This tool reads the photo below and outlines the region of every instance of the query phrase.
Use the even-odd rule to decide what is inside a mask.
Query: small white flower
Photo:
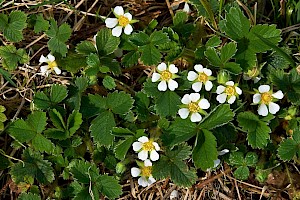
[[[184,119],[188,118],[189,115],[192,122],[199,122],[203,119],[202,118],[201,114],[206,114],[206,112],[202,110],[204,109],[208,109],[210,106],[210,104],[207,99],[203,98],[204,99],[200,99],[200,94],[198,93],[193,93],[189,94],[185,94],[182,99],[181,102],[185,105],[181,106],[184,108],[179,109],[178,113],[182,119]]]
[[[55,60],[55,57],[53,55],[49,54],[45,58],[42,54],[39,60],[40,63],[46,62],[49,65],[44,65],[40,67],[41,72],[42,74],[48,76],[52,71],[56,71],[54,72],[59,75],[60,73],[61,75],[61,70],[59,69]]]
[[[139,152],[138,155],[138,157],[139,159],[144,161],[148,159],[148,155],[150,152],[150,159],[153,161],[157,161],[159,158],[159,154],[156,152],[160,150],[159,144],[155,142],[150,139],[150,140],[145,136],[143,136],[138,139],[138,142],[135,142],[132,144],[133,148],[134,151]]]
[[[117,18],[106,18],[105,23],[107,28],[112,28],[112,35],[119,38],[122,33],[123,28],[124,28],[124,32],[126,35],[130,35],[132,33],[133,29],[132,25],[130,24],[135,22],[136,21],[132,20],[132,15],[129,13],[124,13],[124,11],[123,7],[119,6],[116,6],[113,11],[113,12],[116,17]]]
[[[212,80],[215,78],[210,75],[212,75],[212,71],[211,70],[207,68],[202,68],[204,67],[200,64],[198,64],[194,66],[194,68],[198,73],[191,71],[188,72],[188,77],[186,78],[190,81],[193,81],[192,88],[195,92],[199,92],[201,89],[203,84],[205,85],[205,89],[206,91],[210,91],[212,89],[213,85],[211,81]]]
[[[258,109],[258,114],[262,116],[267,116],[270,111],[271,114],[275,114],[279,111],[280,107],[279,105],[273,102],[274,101],[275,101],[278,99],[282,99],[284,96],[281,90],[280,90],[275,93],[271,90],[269,85],[260,85],[258,89],[258,93],[254,94],[253,99],[253,103],[256,104],[260,104],[259,108]]]
[[[147,159],[148,160],[145,160],[143,164],[139,164],[141,165],[140,168],[136,168],[136,167],[131,168],[131,174],[133,177],[137,177],[140,176],[140,178],[138,180],[138,184],[142,186],[142,187],[146,187],[152,184],[157,181],[153,178],[152,173],[152,165],[151,161]]]
[[[236,83],[235,85],[233,81],[229,81],[225,83],[226,87],[222,85],[218,86],[217,89],[216,93],[218,94],[216,100],[220,103],[225,103],[226,99],[229,104],[233,104],[237,97],[238,96],[242,94],[242,90],[239,87],[238,88]]]
[[[167,68],[167,65],[163,62],[157,66],[157,72],[159,73],[154,72],[152,75],[152,82],[155,82],[160,81],[160,83],[158,85],[158,90],[161,91],[166,91],[168,87],[171,91],[174,91],[177,87],[178,89],[178,83],[174,80],[173,79],[177,78],[176,72],[177,73],[178,73],[178,69],[174,64],[170,64]]]

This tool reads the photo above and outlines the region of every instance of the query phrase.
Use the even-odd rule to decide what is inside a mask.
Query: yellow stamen
[[[152,141],[151,140],[142,144],[144,145],[142,146],[143,150],[150,151],[154,150],[155,148]]]
[[[198,104],[194,102],[192,102],[188,104],[188,107],[189,111],[194,113],[199,112],[200,108]]]
[[[205,83],[208,79],[208,76],[204,73],[199,73],[198,77],[198,81]]]
[[[146,166],[148,167],[143,167],[141,170],[141,175],[144,177],[150,177],[152,173],[152,166]]]
[[[261,100],[263,104],[269,104],[272,100],[272,95],[268,92],[264,92],[266,93],[262,93],[261,96]]]
[[[225,92],[228,96],[232,96],[235,95],[235,87],[233,86],[227,86],[225,90]]]
[[[118,19],[119,25],[123,27],[127,26],[129,23],[129,19],[128,18],[124,16],[120,16]]]
[[[57,67],[57,65],[56,61],[51,61],[53,62],[48,62],[49,69],[53,70],[54,67]]]
[[[162,72],[161,75],[162,80],[167,81],[172,78],[172,73],[167,70],[166,70]]]

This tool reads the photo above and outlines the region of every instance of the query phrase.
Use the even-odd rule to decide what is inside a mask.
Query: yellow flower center
[[[171,79],[172,75],[172,73],[167,70],[166,70],[162,72],[161,75],[162,80],[167,81],[170,79]]]
[[[208,76],[204,73],[199,73],[198,77],[198,81],[205,83],[208,79]]]
[[[227,86],[225,90],[225,92],[228,96],[232,96],[235,95],[235,87],[233,86]]]
[[[48,62],[48,65],[49,69],[53,70],[54,67],[57,67],[57,65],[56,61],[51,61],[53,62]]]
[[[124,16],[120,16],[118,19],[119,25],[123,27],[124,27],[129,24],[129,19],[128,18]]]
[[[194,113],[199,112],[200,108],[198,104],[194,102],[192,102],[188,104],[188,107],[189,111]]]
[[[150,177],[152,173],[152,166],[146,166],[148,167],[143,167],[141,170],[141,175],[144,177]]]
[[[272,95],[268,92],[264,92],[266,93],[262,93],[261,96],[261,100],[263,104],[269,104],[270,103],[272,99]]]
[[[151,140],[142,144],[144,145],[142,146],[143,150],[150,151],[154,150],[155,148],[152,141]]]

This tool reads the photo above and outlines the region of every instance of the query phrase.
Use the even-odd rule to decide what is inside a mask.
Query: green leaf
[[[67,96],[68,92],[65,86],[56,84],[55,84],[53,85],[52,85],[50,93],[50,101],[54,103],[59,103],[64,100]]]
[[[39,153],[34,151],[29,148],[28,148],[23,151],[22,157],[23,163],[20,162],[11,167],[11,169],[10,173],[14,182],[18,184],[19,183],[24,181],[24,178],[29,177],[27,176],[37,179],[38,182],[42,184],[48,184],[54,181],[54,175],[53,170],[49,161],[45,160],[43,160],[43,156]]]
[[[234,176],[238,179],[243,180],[247,180],[249,176],[250,172],[248,167],[246,166],[241,166],[237,168],[234,172]]]
[[[40,196],[36,195],[38,194],[28,193],[29,194],[25,193],[21,193],[18,198],[18,200],[41,200]]]
[[[132,35],[129,39],[132,43],[138,46],[143,46],[149,43],[149,37],[146,33],[142,32],[138,32],[140,33],[136,33],[132,34]]]
[[[5,70],[4,71],[1,67],[0,69],[0,73],[4,78],[6,80],[12,85],[15,87],[17,87],[17,86],[11,78],[11,74]]]
[[[206,51],[205,50],[204,54],[212,65],[214,66],[218,66],[218,67],[222,65],[223,64],[216,51],[213,47],[208,47]]]
[[[78,54],[82,54],[86,56],[87,56],[91,54],[96,54],[97,52],[97,51],[93,43],[89,41],[84,41],[80,42],[79,44],[77,44],[76,48],[76,52],[80,53]]]
[[[180,98],[177,94],[176,92],[170,91],[168,90],[162,94],[156,101],[156,103],[155,108],[158,114],[164,117],[169,116],[174,116],[177,114],[179,107],[180,103]]]
[[[68,24],[64,23],[58,27],[57,24],[57,22],[53,19],[51,19],[50,22],[50,28],[46,33],[49,38],[50,36],[50,39],[47,44],[48,44],[48,48],[54,53],[58,53],[62,55],[63,56],[65,56],[68,50],[66,45],[65,42],[67,42],[71,35],[72,31],[72,30]]]
[[[221,52],[221,56],[220,56],[222,64],[223,63],[225,63],[231,59],[235,54],[237,50],[236,48],[237,46],[235,43],[231,42],[226,44],[222,47]]]
[[[91,103],[97,107],[101,109],[107,109],[107,99],[105,97],[101,97],[101,96],[97,94],[95,95],[89,94],[88,97]]]
[[[229,161],[231,165],[242,166],[245,164],[244,161],[244,156],[243,152],[233,152],[231,153],[230,154]]]
[[[269,133],[271,133],[271,130],[266,122],[260,120],[256,115],[251,112],[247,111],[247,112],[238,113],[237,120],[244,131],[248,133],[247,139],[249,144],[254,148],[262,148],[266,146],[270,137]]]
[[[133,137],[129,137],[124,140],[123,140],[116,145],[114,149],[115,155],[117,159],[124,160],[127,153],[131,146],[134,141],[135,138]]]
[[[237,41],[242,38],[247,36],[248,32],[249,34],[250,24],[249,19],[246,17],[245,16],[239,8],[231,7],[225,18],[225,20],[220,21],[220,27],[221,31],[225,32],[230,38],[236,41]]]
[[[184,23],[188,20],[188,16],[186,12],[182,11],[178,11],[173,18],[173,25],[176,26],[186,24]]]
[[[145,82],[144,83],[143,88],[143,92],[147,94],[148,96],[153,97],[159,98],[163,93],[164,92],[160,92],[158,89],[158,85],[157,83],[153,83],[150,78]]]
[[[114,137],[111,133],[112,132],[112,128],[116,126],[115,120],[113,114],[109,111],[105,111],[101,113],[100,112],[99,116],[94,119],[91,123],[90,129],[91,133],[91,135],[94,139],[96,143],[97,142],[103,145],[108,146],[112,145],[112,144]]]
[[[193,150],[193,159],[194,163],[197,168],[201,168],[203,170],[207,170],[208,168],[212,168],[214,165],[214,160],[216,160],[218,155],[217,148],[216,149],[217,144],[215,136],[209,131],[204,129],[203,128],[201,132],[197,134],[197,137],[194,149]]]
[[[81,55],[73,52],[69,52],[66,57],[63,58],[58,61],[57,60],[58,66],[62,66],[62,69],[64,69],[68,71],[69,72],[74,73],[78,72],[81,68],[85,68],[87,67],[86,58],[84,55]]]
[[[96,181],[99,175],[99,171],[95,164],[86,161],[80,160],[74,160],[69,164],[68,168],[70,169],[70,173],[73,175],[74,179],[81,183],[88,184],[91,182]]]
[[[103,28],[97,33],[96,40],[97,50],[99,55],[101,56],[105,56],[110,54],[114,52],[118,47],[119,43],[120,45],[120,41],[119,37],[113,37],[111,31],[107,28]]]
[[[154,45],[150,44],[148,45],[142,46],[139,48],[142,53],[140,58],[142,62],[146,65],[154,65],[158,64],[161,60],[162,55],[161,54],[157,48]]]
[[[210,130],[228,123],[229,121],[233,120],[234,114],[230,108],[230,105],[226,104],[222,104],[218,106],[207,115],[200,124],[199,127],[203,129],[207,129]]]
[[[36,17],[34,25],[34,31],[35,33],[39,33],[43,31],[47,31],[49,27],[50,26],[48,21],[43,18],[43,14],[39,13],[41,14],[36,15]]]
[[[140,53],[137,51],[132,51],[128,53],[123,56],[122,60],[122,64],[126,67],[130,67],[136,65],[138,62],[139,57],[140,59]]]
[[[278,154],[279,158],[285,161],[288,161],[292,159],[298,154],[298,157],[300,157],[300,129],[298,126],[293,132],[293,134],[291,138],[286,139],[281,142],[279,147],[278,150]]]
[[[105,196],[110,199],[115,199],[119,197],[122,193],[122,188],[120,184],[118,184],[118,182],[114,177],[106,175],[100,175],[96,181],[96,185],[100,192]]]
[[[79,129],[81,124],[82,124],[83,120],[82,122],[82,114],[80,113],[76,110],[74,110],[70,116],[69,116],[67,124],[67,128],[69,131],[69,135],[71,136]]]
[[[102,82],[104,87],[110,90],[114,89],[116,86],[115,80],[110,76],[108,75],[106,75],[103,80]]]
[[[225,69],[232,73],[237,75],[241,73],[243,69],[242,69],[238,63],[231,62],[227,62],[226,64],[225,62],[224,69]]]
[[[108,108],[112,110],[113,113],[122,115],[128,113],[131,108],[132,108],[134,100],[133,99],[130,95],[125,93],[124,91],[120,92],[114,91],[116,92],[110,93],[108,94],[107,99],[107,104]]]
[[[175,120],[167,130],[167,131],[162,134],[162,138],[164,145],[168,146],[172,146],[171,147],[177,144],[187,141],[191,138],[196,135],[196,127],[195,123],[193,123],[188,119],[182,120],[184,119],[178,118],[175,119]]]
[[[37,111],[36,111],[29,115],[28,116],[27,121],[28,125],[32,127],[32,131],[33,130],[37,133],[42,133],[45,128],[47,124],[47,119],[46,114],[45,112]]]
[[[15,46],[11,45],[7,45],[5,46],[0,46],[0,56],[2,59],[2,61],[3,67],[8,69],[9,70],[15,70],[18,65],[18,63],[23,64],[28,62],[29,60],[29,58],[25,50],[23,49],[19,49],[17,50]]]
[[[138,118],[142,121],[146,121],[148,119],[149,115],[149,109],[148,109],[150,104],[150,100],[145,93],[141,92],[137,92],[134,98],[135,100],[135,106]]]
[[[48,153],[51,153],[54,147],[54,145],[50,140],[46,138],[42,135],[38,133],[39,134],[36,134],[34,138],[32,140],[32,146],[37,150],[41,152],[45,152],[44,151]]]
[[[0,15],[0,31],[2,31],[5,38],[12,42],[18,42],[22,40],[23,39],[23,35],[22,33],[23,29],[27,26],[26,22],[27,18],[27,16],[24,12],[20,11],[12,11],[9,16],[9,17],[6,15],[2,13]]]
[[[163,31],[154,31],[150,36],[150,41],[152,45],[158,45],[166,43],[170,41],[168,36],[166,32],[165,34]]]
[[[235,56],[237,64],[238,62],[243,69],[245,73],[246,71],[247,73],[248,69],[253,69],[251,68],[256,67],[256,62],[257,60],[256,53],[249,48],[249,40],[245,38],[242,38],[238,43],[238,51],[237,51]]]
[[[127,128],[115,127],[112,129],[112,134],[116,136],[122,137],[131,136],[135,135],[134,132],[133,132]]]
[[[220,45],[222,41],[221,41],[220,37],[219,37],[215,35],[209,39],[206,43],[205,46],[208,47],[216,47]]]
[[[248,152],[245,157],[245,162],[247,166],[255,167],[255,166],[258,161],[258,155],[256,153],[252,152]]]

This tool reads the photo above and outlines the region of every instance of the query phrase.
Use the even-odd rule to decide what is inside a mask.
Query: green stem
[[[208,14],[212,24],[215,30],[218,30],[218,27],[214,17],[214,14],[210,5],[208,1],[206,0],[200,0],[201,3],[205,9]]]

